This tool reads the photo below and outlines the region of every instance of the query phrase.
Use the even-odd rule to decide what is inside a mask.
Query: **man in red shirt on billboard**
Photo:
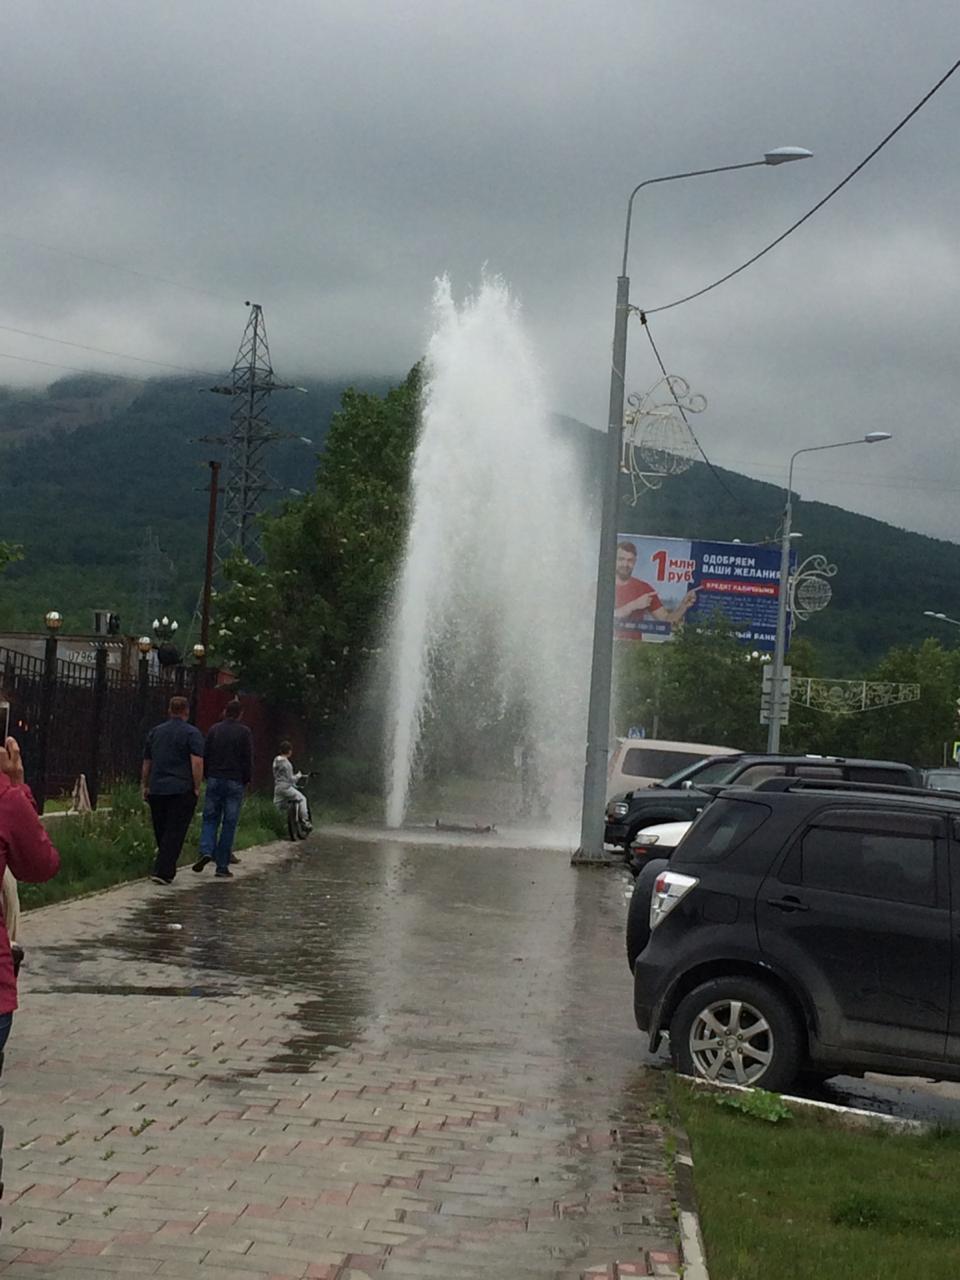
[[[674,624],[682,621],[686,613],[696,600],[696,589],[690,590],[674,608],[669,609],[664,606],[654,587],[642,580],[633,576],[637,555],[636,547],[630,542],[618,543],[616,563],[615,634],[621,638],[642,638],[638,623],[647,619]]]

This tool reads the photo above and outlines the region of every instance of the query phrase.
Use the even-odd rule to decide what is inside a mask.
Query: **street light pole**
[[[960,620],[955,619],[941,612],[928,611],[924,611],[923,616],[930,617],[949,624],[960,627]]]
[[[891,439],[891,433],[871,432],[859,438],[820,446],[807,447],[795,451],[790,458],[781,539],[781,553],[778,592],[777,626],[770,692],[770,718],[768,729],[767,752],[774,754],[779,752],[781,723],[784,703],[783,684],[787,638],[787,614],[789,591],[789,563],[792,517],[792,480],[795,461],[802,454],[856,445],[878,443]]]
[[[581,863],[602,860],[610,727],[615,596],[615,572],[619,486],[625,394],[625,372],[628,318],[630,310],[627,268],[633,204],[638,193],[647,186],[706,175],[761,166],[776,165],[809,157],[812,153],[802,148],[784,147],[767,152],[762,160],[663,176],[638,183],[628,199],[621,273],[617,281],[606,450],[604,462],[600,536],[588,713],[586,755],[582,804],[580,844],[574,860]]]

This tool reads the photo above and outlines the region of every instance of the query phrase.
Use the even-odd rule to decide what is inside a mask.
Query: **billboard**
[[[780,548],[728,542],[695,541],[627,534],[618,536],[614,631],[617,638],[659,643],[672,639],[674,628],[681,624],[709,623],[719,613],[729,622],[744,645],[761,652],[774,652],[779,589]],[[795,566],[795,553],[791,552],[791,572]]]

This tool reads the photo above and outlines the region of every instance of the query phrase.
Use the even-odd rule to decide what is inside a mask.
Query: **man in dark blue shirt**
[[[157,855],[152,878],[156,883],[171,884],[175,878],[178,859],[196,807],[203,776],[204,739],[198,729],[189,723],[189,702],[185,697],[175,696],[170,700],[168,719],[149,732],[145,748],[142,772],[142,792],[150,807],[157,848]]]
[[[206,790],[200,841],[200,856],[193,866],[194,871],[201,872],[209,862],[216,861],[216,877],[232,878],[229,863],[238,861],[231,852],[245,791],[252,778],[253,745],[251,730],[242,723],[242,703],[235,697],[225,706],[222,719],[209,730],[204,747],[204,772],[206,780]]]

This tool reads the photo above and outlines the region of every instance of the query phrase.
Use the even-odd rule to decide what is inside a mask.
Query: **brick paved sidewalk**
[[[642,1067],[622,946],[623,884],[615,875],[573,871],[562,854],[428,849],[319,840],[293,858],[285,846],[244,858],[243,877],[227,885],[182,872],[173,891],[138,883],[99,897],[34,913],[26,922],[30,969],[8,1054],[3,1093],[7,1193],[0,1247],[0,1275],[58,1280],[127,1276],[341,1280],[375,1276],[459,1278],[673,1275],[677,1269],[669,1171],[661,1126],[662,1080]]]

